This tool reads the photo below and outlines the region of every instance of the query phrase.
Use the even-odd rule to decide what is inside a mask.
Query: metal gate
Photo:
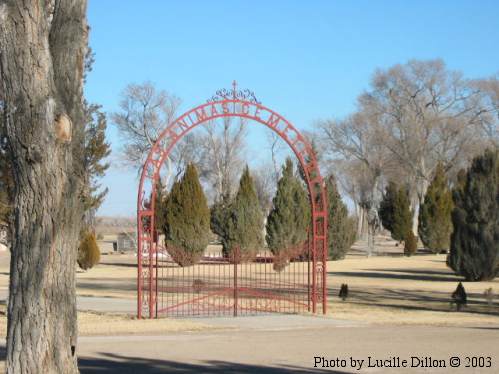
[[[312,145],[307,140],[290,122],[276,112],[262,105],[250,90],[238,90],[234,81],[232,90],[219,90],[208,102],[190,110],[169,124],[163,131],[149,153],[142,170],[138,193],[137,217],[138,243],[137,313],[139,318],[146,317],[153,318],[164,315],[238,315],[265,312],[280,312],[295,313],[307,310],[326,313],[327,217],[327,206],[325,186]],[[263,124],[279,135],[289,146],[296,156],[302,168],[310,199],[311,221],[308,243],[285,257],[275,256],[262,251],[252,261],[244,262],[230,259],[220,254],[207,254],[199,264],[188,267],[180,267],[170,259],[167,251],[159,247],[154,222],[156,189],[161,167],[178,141],[196,126],[222,117],[238,117]]]
[[[285,258],[281,261],[278,256],[274,256],[269,252],[262,252],[250,261],[236,261],[220,253],[211,252],[195,265],[185,267],[181,267],[169,258],[168,254],[163,251],[157,262],[155,272],[156,284],[155,305],[156,317],[165,316],[230,316],[253,315],[264,313],[301,313],[311,310],[311,287],[310,266],[308,245],[303,245],[294,253],[292,258]]]

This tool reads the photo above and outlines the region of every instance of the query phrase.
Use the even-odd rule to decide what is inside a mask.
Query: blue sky
[[[128,83],[139,83],[148,80],[183,99],[181,112],[206,101],[218,88],[228,87],[235,78],[242,87],[252,89],[263,104],[279,112],[300,129],[310,129],[315,120],[332,117],[342,117],[354,109],[356,97],[368,86],[370,77],[376,68],[386,68],[397,63],[404,63],[411,58],[424,59],[442,58],[450,69],[462,71],[468,78],[485,77],[499,72],[499,1],[307,1],[231,1],[89,0],[88,17],[91,28],[90,43],[97,57],[86,87],[86,96],[89,101],[101,104],[107,113],[117,110],[120,92]],[[105,215],[131,215],[135,214],[137,173],[113,166],[101,183],[111,189],[99,213]],[[115,130],[110,123],[108,134],[116,158],[120,144]],[[252,134],[250,149],[258,148],[258,135]]]

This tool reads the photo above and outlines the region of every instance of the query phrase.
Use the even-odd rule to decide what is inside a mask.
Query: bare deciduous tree
[[[321,147],[323,154],[329,158],[329,162],[333,162],[339,158],[344,160],[348,167],[344,168],[350,178],[354,178],[357,185],[352,197],[359,215],[359,234],[368,233],[369,253],[371,255],[374,245],[374,240],[373,236],[375,232],[374,220],[367,220],[369,211],[377,210],[381,198],[379,186],[383,170],[388,168],[390,161],[388,152],[379,136],[379,129],[376,123],[371,121],[363,112],[358,112],[342,121],[334,120],[319,122],[319,129],[323,135]]]
[[[6,134],[15,183],[14,200],[14,216],[8,313],[6,367],[8,373],[78,373],[75,350],[77,339],[75,280],[76,257],[80,227],[83,216],[83,204],[80,198],[84,184],[84,170],[78,155],[82,154],[84,143],[83,87],[84,59],[87,47],[86,1],[0,1],[1,84],[5,102],[4,113]]]
[[[279,160],[281,154],[285,148],[284,142],[280,136],[275,132],[273,131],[266,131],[266,139],[269,151],[270,151],[271,155],[273,170],[272,176],[274,180],[274,183],[276,186],[280,177],[281,170],[281,166]]]
[[[232,195],[238,182],[239,176],[242,171],[244,165],[245,135],[246,135],[245,122],[243,119],[233,119],[230,117],[224,117],[220,123],[216,121],[212,121],[203,125],[205,132],[203,135],[203,152],[199,167],[201,171],[201,177],[208,182],[214,193],[214,201],[219,201]]]
[[[472,88],[459,72],[449,71],[441,60],[419,61],[413,60],[404,65],[396,65],[386,70],[377,70],[372,79],[370,90],[362,95],[359,100],[361,109],[373,124],[378,126],[383,144],[391,152],[393,157],[412,176],[411,191],[412,207],[414,214],[414,232],[417,228],[418,208],[426,192],[436,166],[440,161],[447,170],[459,167],[466,162],[477,142],[477,127],[483,110],[480,104],[480,96],[478,90]]]
[[[253,170],[252,175],[254,181],[255,187],[262,211],[264,212],[265,218],[270,210],[272,205],[272,199],[275,193],[277,184],[275,181],[275,173],[274,166],[268,163],[261,165]]]
[[[159,90],[150,82],[146,82],[141,84],[130,84],[122,91],[120,105],[120,111],[111,114],[111,118],[113,123],[117,128],[124,144],[122,152],[123,163],[127,166],[131,167],[139,173],[149,152],[163,130],[176,118],[178,108],[180,104],[180,99],[173,95],[163,90]],[[166,187],[173,173],[172,158],[179,153],[177,152],[171,155],[167,162],[168,169],[165,178],[164,186]]]
[[[111,118],[113,122],[118,129],[124,143],[123,151],[124,161],[128,164],[138,169],[141,168],[149,151],[158,138],[160,134],[167,126],[171,122],[176,118],[178,108],[180,104],[180,99],[163,90],[158,91],[154,85],[150,82],[146,82],[142,84],[130,84],[123,90],[120,105],[120,111],[111,114]]]
[[[481,94],[481,103],[483,110],[480,117],[480,124],[486,140],[486,146],[499,147],[499,75],[488,79],[477,80],[473,82],[473,86],[480,90]]]

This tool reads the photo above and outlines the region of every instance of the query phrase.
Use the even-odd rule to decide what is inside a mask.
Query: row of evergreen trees
[[[264,213],[260,206],[254,184],[248,167],[244,168],[236,195],[232,198],[227,196],[212,205],[210,210],[194,165],[189,165],[180,180],[176,181],[167,196],[158,193],[156,203],[156,229],[165,235],[165,243],[172,258],[181,266],[189,266],[199,261],[209,241],[211,231],[220,238],[224,254],[238,261],[246,261],[255,257],[257,252],[267,243],[269,250],[274,254],[276,271],[282,269],[291,258],[307,256],[304,252],[311,217],[309,196],[299,172],[294,169],[293,162],[288,158],[285,162],[264,230]],[[334,260],[343,258],[355,239],[356,222],[348,216],[348,211],[338,192],[334,178],[330,176],[327,181],[329,208],[329,258]],[[157,192],[161,192],[163,188],[158,184]]]
[[[442,164],[438,166],[420,208],[418,231],[419,238],[425,247],[435,253],[450,251],[447,262],[454,271],[469,280],[483,280],[492,279],[499,274],[499,150],[487,150],[483,155],[474,159],[469,170],[460,172],[455,187],[451,189]],[[412,231],[412,215],[408,193],[406,189],[390,182],[386,189],[379,213],[384,227],[389,230],[395,240],[403,241],[415,251],[414,237]]]

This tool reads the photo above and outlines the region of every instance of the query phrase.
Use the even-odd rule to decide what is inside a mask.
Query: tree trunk
[[[419,210],[421,205],[424,201],[425,196],[429,186],[429,182],[425,179],[419,179],[417,183],[416,193],[411,196],[411,207],[413,215],[413,225],[412,229],[415,236],[418,237],[419,214]]]
[[[6,133],[11,147],[10,154],[13,164],[15,184],[15,205],[10,273],[6,367],[8,373],[78,373],[75,351],[77,336],[75,282],[76,253],[81,222],[83,218],[83,206],[80,200],[84,178],[80,158],[83,148],[83,63],[87,45],[86,0],[37,1],[33,0],[0,1],[0,15],[1,81],[5,96]]]

